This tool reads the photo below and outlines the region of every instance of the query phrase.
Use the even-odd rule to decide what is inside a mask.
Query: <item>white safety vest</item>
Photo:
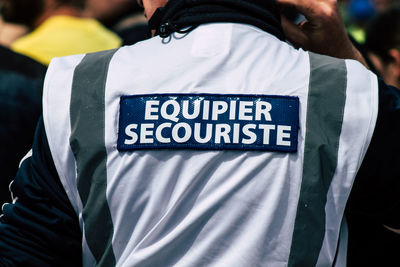
[[[176,34],[164,39],[158,37],[116,50],[54,59],[49,67],[44,90],[44,122],[51,153],[61,181],[79,218],[83,236],[83,266],[244,266],[344,266],[345,255],[340,252],[339,239],[344,210],[355,176],[368,147],[377,120],[377,77],[354,60],[341,60],[297,50],[269,34],[249,25],[227,23],[204,24],[186,35]]]

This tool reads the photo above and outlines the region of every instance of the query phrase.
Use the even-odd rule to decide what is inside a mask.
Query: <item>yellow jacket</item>
[[[96,20],[89,18],[82,18],[67,16],[54,16],[48,19],[32,32],[19,39],[12,44],[11,48],[15,51],[35,59],[43,64],[48,65],[53,57],[58,57],[76,54],[87,53],[116,48],[122,44],[121,40],[117,35],[106,28]]]

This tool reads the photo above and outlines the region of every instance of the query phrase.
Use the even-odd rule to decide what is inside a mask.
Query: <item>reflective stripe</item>
[[[291,248],[288,266],[315,266],[317,262],[324,238],[326,221],[325,207],[327,200],[327,194],[336,169],[338,156],[339,141],[342,125],[346,97],[347,77],[347,72],[344,60],[337,59],[310,53],[310,68],[311,68],[308,99],[303,169],[303,175],[299,201],[297,209]]]
[[[85,235],[88,245],[97,262],[97,266],[115,266],[115,258],[112,247],[113,225],[106,197],[107,181],[107,171],[106,173],[107,156],[104,138],[105,138],[105,86],[109,63],[116,50],[107,51],[96,53],[86,55],[75,69],[72,86],[70,110],[71,126],[71,132],[70,143],[77,165],[77,179],[78,189],[83,205],[83,216]]]

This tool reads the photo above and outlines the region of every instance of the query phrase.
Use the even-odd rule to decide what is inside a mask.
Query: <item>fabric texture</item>
[[[334,262],[343,212],[352,183],[372,135],[377,109],[377,78],[356,62],[337,60],[316,56],[318,63],[311,69],[309,53],[294,48],[271,35],[253,26],[231,23],[212,23],[199,26],[188,33],[175,33],[166,38],[156,37],[133,46],[118,49],[106,65],[104,53],[59,58],[52,62],[46,79],[44,120],[50,146],[58,173],[67,193],[81,220],[83,235],[84,265],[115,261],[115,265],[144,266],[205,266],[209,265],[234,266],[295,266],[304,261],[321,266],[330,265]],[[167,94],[260,94],[297,96],[300,100],[299,144],[297,153],[262,153],[251,151],[230,151],[162,150],[121,152],[116,149],[119,127],[120,97],[126,95]],[[297,243],[292,247],[292,239],[302,231],[294,231],[299,203],[306,203],[304,217],[299,221],[311,223],[309,230],[317,229],[315,238],[306,243]],[[341,83],[346,97],[332,98],[323,90],[316,89],[312,104],[308,105],[311,72],[319,85],[330,93]],[[307,126],[325,129],[316,139],[316,146],[305,147],[305,139],[314,137],[306,135]],[[307,153],[310,162],[325,160],[316,173],[308,168],[308,179],[303,179],[303,164]],[[332,68],[346,69],[337,83],[327,81]],[[313,126],[307,124],[308,114],[318,114],[320,124]],[[318,111],[327,99],[334,101],[326,113]],[[94,225],[100,215],[110,212],[111,224],[102,215],[103,223]],[[100,83],[92,91],[75,89],[93,83]],[[148,60],[149,53],[159,60],[157,65]],[[326,200],[326,204],[314,205],[315,199]],[[299,193],[303,182],[308,183],[304,193]],[[72,125],[61,133],[58,129],[63,125]],[[304,257],[297,253],[301,250],[310,251]],[[362,129],[363,135],[355,134],[354,129]],[[316,190],[307,190],[308,186]]]
[[[40,148],[22,165],[12,188],[15,193],[15,203],[6,205],[0,224],[0,263],[11,264],[26,256],[26,243],[42,235],[46,241],[32,248],[29,261],[39,258],[42,265],[60,266],[54,262],[68,263],[72,260],[60,243],[71,244],[73,253],[79,254],[76,244],[81,243],[83,266],[113,263],[118,266],[287,266],[291,250],[313,251],[304,257],[320,266],[330,266],[343,260],[336,260],[340,226],[345,204],[358,168],[362,160],[373,131],[377,109],[377,78],[357,62],[339,60],[340,64],[310,64],[310,55],[287,44],[253,24],[242,21],[242,24],[229,23],[197,24],[187,32],[179,28],[163,38],[157,37],[130,47],[120,48],[110,59],[109,52],[60,58],[53,61],[46,78],[44,96],[44,125],[49,145],[38,135],[34,141]],[[297,154],[223,151],[170,150],[117,152],[119,102],[122,95],[145,94],[151,93],[158,94],[264,94],[297,96],[300,100],[299,148]],[[345,106],[331,107],[318,114],[328,100],[315,89],[309,106],[309,81],[312,68],[322,87],[329,76],[330,67],[339,66],[343,70],[343,61],[347,72]],[[309,206],[310,213],[304,213],[312,225],[317,225],[318,245],[314,238],[291,248],[296,212],[299,208],[307,211]],[[307,153],[316,157],[309,162],[320,162],[322,157],[328,160],[317,170],[329,174],[316,181],[325,191],[300,192],[303,182],[302,169],[307,168],[313,178],[312,167],[303,166],[303,158]],[[320,146],[312,148],[306,147],[307,114],[314,111],[321,117],[320,125],[334,131],[318,137]],[[22,222],[31,218],[56,218],[50,234],[60,234],[63,241],[49,238],[39,223],[31,224],[33,237]],[[377,217],[393,225],[397,225],[391,207]],[[48,196],[40,201],[24,201],[25,190],[21,187],[34,188],[32,197]],[[327,199],[325,209],[320,209],[321,203],[298,201],[323,197]],[[314,218],[315,206],[324,213],[325,218]],[[301,257],[292,257],[291,266],[300,266]],[[397,178],[392,175],[380,181],[383,185]],[[21,234],[17,241],[8,227]],[[333,108],[335,115],[333,121],[326,113]],[[32,213],[18,212],[28,206]],[[37,202],[42,209],[31,208]],[[325,62],[322,56],[317,56],[317,61]],[[338,126],[341,130],[337,148]],[[99,240],[106,241],[100,245],[93,246]],[[374,167],[374,161],[363,162]],[[378,199],[376,205],[387,205]],[[91,90],[90,84],[100,85]],[[156,64],[148,58],[157,58]],[[5,245],[7,254],[1,254]],[[386,99],[394,101],[392,94]],[[309,127],[319,127],[318,122]],[[255,0],[247,2],[267,3]],[[33,158],[36,164],[29,165]],[[239,8],[231,12],[242,12]],[[31,165],[36,171],[28,170]],[[239,2],[227,0],[218,2]]]
[[[399,198],[400,192],[400,180],[398,174],[398,167],[400,146],[397,141],[400,130],[400,125],[396,122],[400,112],[400,93],[398,89],[384,84],[380,79],[379,104],[379,110],[376,129],[365,159],[357,175],[346,209],[346,216],[349,227],[349,242],[348,267],[367,266],[400,266],[400,261],[398,254],[400,247],[400,235],[387,229],[384,225],[400,230],[400,202]]]
[[[30,150],[37,121],[41,112],[41,102],[43,82],[46,70],[45,66],[25,56],[13,52],[7,48],[0,46],[0,148],[0,167],[2,171],[0,182],[0,204],[11,201],[11,195],[8,188],[11,181],[15,176],[20,161],[26,153]]]
[[[33,147],[33,156],[24,160],[11,187],[15,199],[13,204],[5,204],[2,208],[2,214],[0,218],[0,266],[4,267],[9,266],[46,267],[58,266],[62,267],[81,266],[81,233],[76,215],[58,178],[51,156],[42,119],[40,119],[35,135],[35,141]]]
[[[32,32],[14,42],[11,47],[15,51],[26,55],[35,59],[43,64],[48,65],[53,57],[58,57],[76,54],[87,53],[116,48],[120,46],[122,42],[120,38],[102,25],[96,20],[88,18],[81,18],[66,16],[54,16],[48,19]]]

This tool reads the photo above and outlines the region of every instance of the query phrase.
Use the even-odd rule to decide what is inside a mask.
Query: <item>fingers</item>
[[[282,27],[287,38],[294,46],[299,47],[305,48],[308,47],[308,38],[306,34],[305,34],[300,26],[295,24],[291,21],[286,18],[287,17],[281,16],[281,21]]]
[[[276,0],[283,7],[294,7],[300,13],[306,17],[308,20],[297,25],[290,21],[285,17],[281,15],[281,24],[287,38],[293,45],[314,52],[340,58],[347,58],[357,60],[366,65],[361,53],[356,49],[349,39],[341,16],[337,6],[337,0]]]
[[[277,3],[282,6],[289,6],[293,7],[300,13],[305,16],[308,20],[313,21],[328,18],[332,16],[335,16],[338,11],[337,6],[337,0],[277,0]]]

